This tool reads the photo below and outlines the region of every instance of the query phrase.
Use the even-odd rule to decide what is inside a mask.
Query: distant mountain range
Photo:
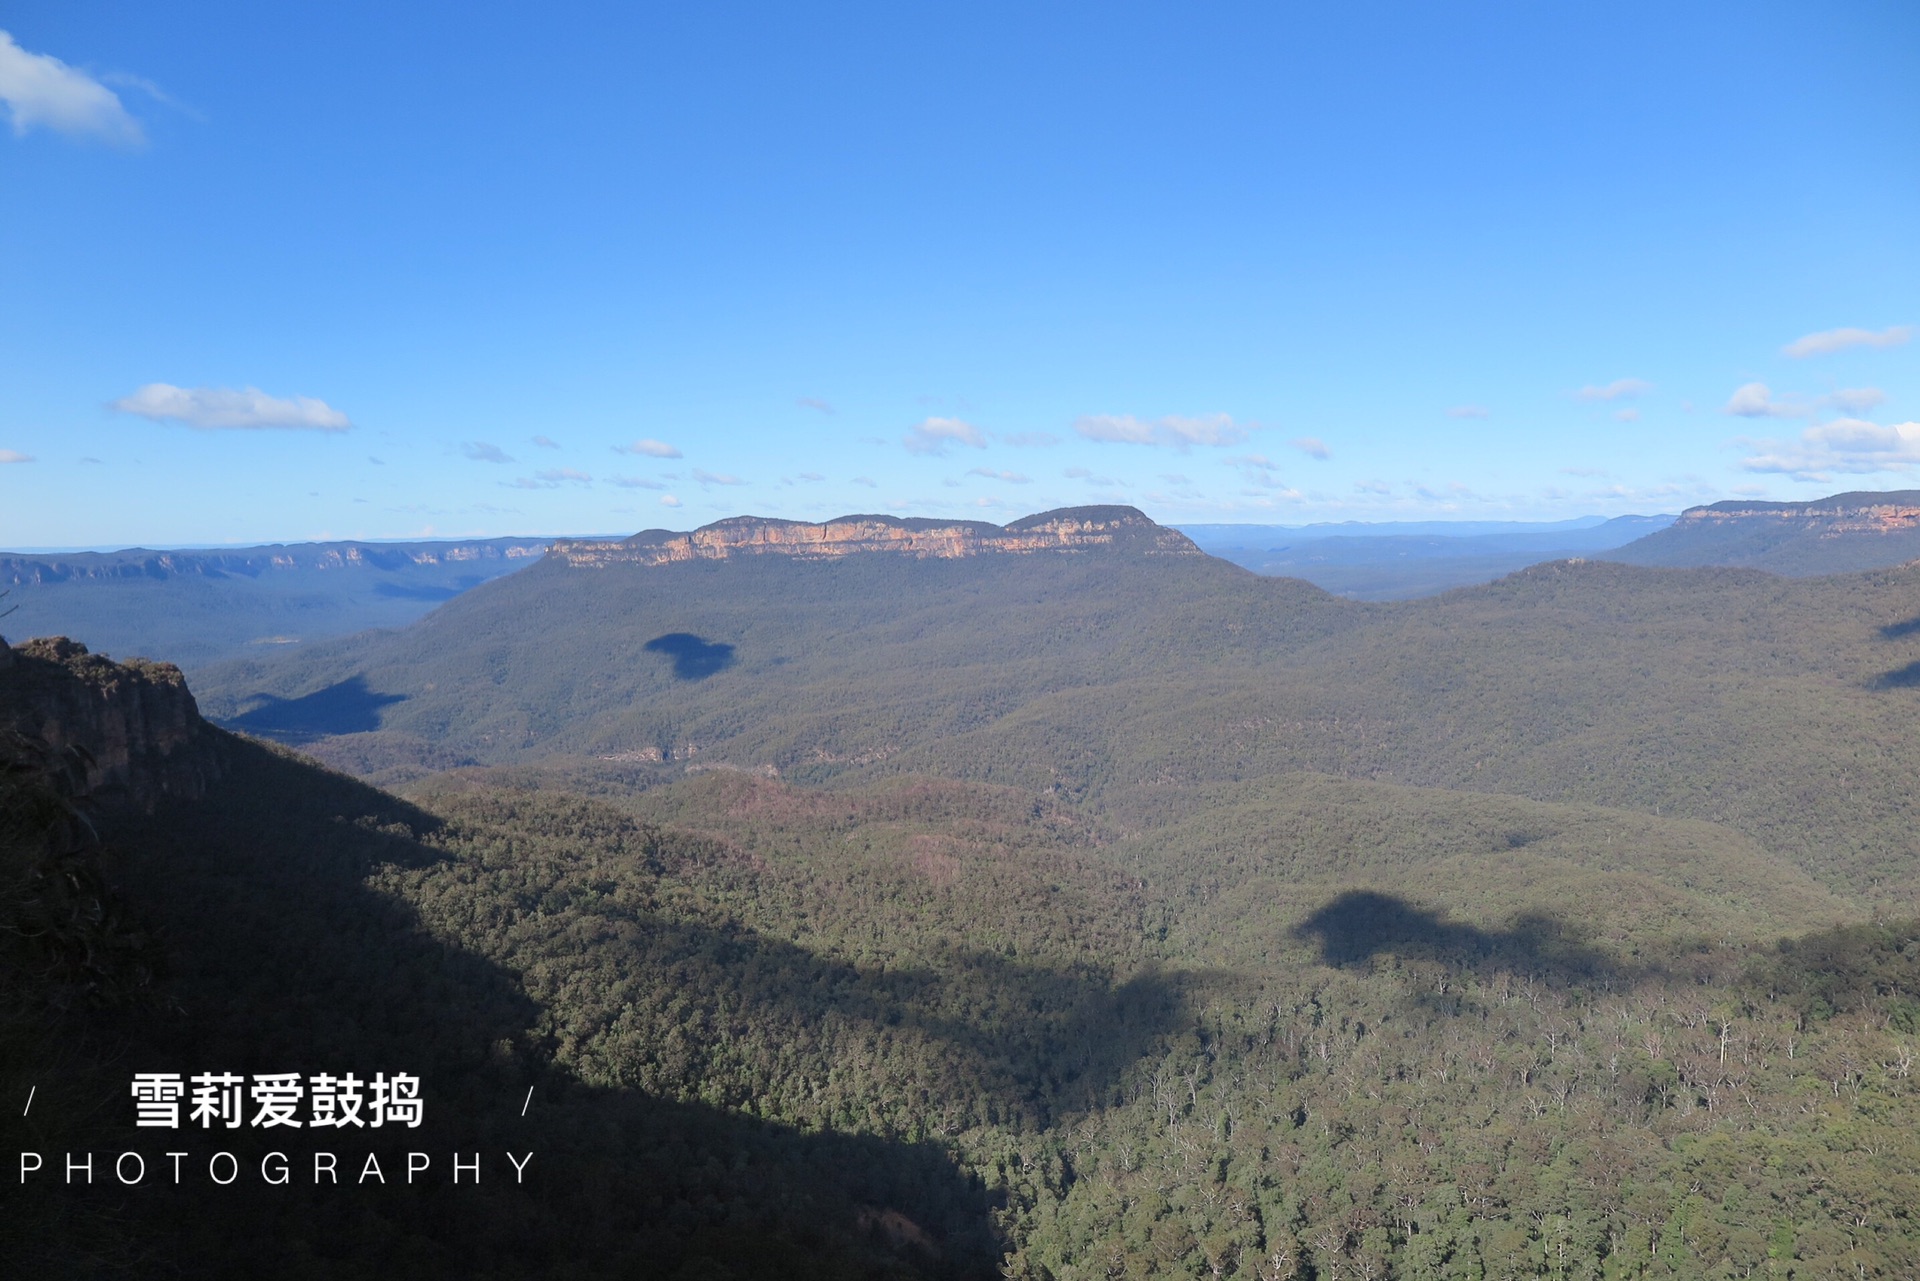
[[[1266,576],[1300,578],[1336,595],[1358,600],[1404,600],[1491,581],[1541,562],[1594,557],[1653,567],[1744,566],[1798,577],[1892,566],[1920,557],[1920,491],[1844,494],[1808,503],[1723,502],[1672,516],[1589,517],[1554,523],[1474,522],[1333,523],[1307,526],[1205,525],[1166,529],[1125,507],[1087,507],[1040,514],[1002,526],[981,522],[857,514],[817,523],[756,517],[732,517],[690,532],[649,530],[625,539],[509,538],[445,542],[292,544],[233,549],[0,555],[0,626],[13,636],[74,635],[107,653],[172,661],[192,673],[215,663],[330,640],[368,629],[403,627],[464,592],[552,554],[574,565],[653,564],[771,554],[808,561],[879,552],[934,560],[1044,550],[1087,551],[1126,544],[1167,556],[1206,553]]]
[[[1303,527],[1239,525],[1198,525],[1181,527],[1204,551],[1265,575],[1302,578],[1336,595],[1365,600],[1408,599],[1458,587],[1487,582],[1535,563],[1604,553],[1666,527],[1676,518],[1670,515],[1583,519],[1551,523],[1487,522],[1414,522],[1317,524]]]
[[[1261,577],[1211,557],[1156,554],[1177,541],[1136,511],[1047,512],[1046,525],[1105,524],[1128,538],[1027,555],[763,554],[768,546],[815,547],[821,527],[731,522],[726,539],[758,552],[663,562],[649,540],[559,555],[462,595],[404,631],[368,633],[208,668],[195,678],[203,709],[223,724],[293,743],[366,777],[394,782],[461,765],[555,765],[630,786],[718,767],[822,784],[920,772],[1006,785],[1122,810],[1148,795],[1158,824],[1221,787],[1305,770],[1382,782],[1509,793],[1542,802],[1599,804],[1713,821],[1741,834],[1837,891],[1901,904],[1920,893],[1920,842],[1907,819],[1909,784],[1904,749],[1920,658],[1911,648],[1919,568],[1797,581],[1733,568],[1658,570],[1593,560],[1544,564],[1494,583],[1398,604],[1344,601],[1298,580]]]
[[[137,655],[174,662],[190,670],[211,661],[376,627],[401,627],[461,592],[531,563],[545,553],[548,538],[497,538],[481,540],[398,543],[310,543],[222,549],[160,551],[133,549],[106,553],[0,554],[0,629],[13,635],[86,637],[96,650],[123,656]]]

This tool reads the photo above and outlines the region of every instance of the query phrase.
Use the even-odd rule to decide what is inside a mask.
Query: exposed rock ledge
[[[1751,522],[1795,523],[1828,537],[1857,533],[1905,533],[1920,530],[1920,491],[1845,493],[1807,502],[1726,501],[1683,511],[1676,522],[1676,528]]]
[[[150,810],[162,795],[198,798],[221,773],[218,746],[221,733],[204,721],[178,667],[137,658],[122,664],[90,653],[83,644],[62,637],[32,640],[13,648],[0,637],[0,730],[14,730],[59,749],[77,745],[93,759],[87,778],[88,792],[108,802],[119,801]]]
[[[655,565],[768,553],[818,561],[869,552],[946,559],[986,554],[1068,552],[1121,549],[1141,554],[1196,556],[1204,554],[1181,533],[1158,525],[1130,506],[1093,506],[1059,509],[1030,516],[1003,526],[982,522],[853,514],[818,523],[746,516],[725,519],[687,533],[651,529],[619,542],[555,541],[548,554],[574,567],[601,568],[618,565]]]

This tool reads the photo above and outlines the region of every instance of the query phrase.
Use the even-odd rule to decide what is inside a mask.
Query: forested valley
[[[5,1251],[40,1275],[418,1276],[1516,1278],[1903,1277],[1919,1274],[1920,938],[1905,770],[1912,570],[1790,583],[1762,574],[1564,565],[1409,606],[1358,605],[1202,561],[1132,566],[1086,558],[1061,566],[677,566],[634,580],[533,572],[477,589],[408,632],[356,639],[302,679],[336,694],[322,734],[287,712],[255,723],[383,782],[385,790],[260,739],[204,728],[205,795],[161,795],[147,807],[87,794],[88,756],[20,733],[7,742],[1,1089],[40,1098],[16,1126],[23,1150],[115,1153],[138,1143],[126,1090],[133,1071],[404,1069],[427,1083],[427,1129],[354,1139],[365,1147],[535,1152],[526,1181],[372,1187],[26,1182],[6,1189]],[[136,680],[47,650],[34,679]],[[219,1138],[245,1162],[292,1140],[240,1129]],[[485,740],[535,705],[543,715],[494,753]],[[846,586],[807,612],[829,570]],[[270,709],[310,696],[289,677]],[[829,624],[860,593],[871,615]]]

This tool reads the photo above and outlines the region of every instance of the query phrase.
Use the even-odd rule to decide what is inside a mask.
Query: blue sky
[[[1909,3],[1168,5],[248,4],[10,0],[0,23],[0,546],[152,545],[685,528],[740,511],[812,519],[858,510],[995,519],[1078,502],[1130,502],[1165,522],[1554,518],[1666,510],[1717,499],[1920,486],[1920,9]]]

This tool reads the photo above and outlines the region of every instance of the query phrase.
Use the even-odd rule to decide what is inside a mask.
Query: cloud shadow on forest
[[[661,635],[645,643],[643,650],[669,656],[673,662],[673,674],[676,680],[695,681],[707,679],[732,665],[734,661],[734,645],[712,641],[690,633],[678,632]]]
[[[1920,660],[1881,674],[1870,683],[1872,689],[1883,690],[1920,687]]]
[[[300,744],[325,736],[378,731],[383,707],[406,700],[406,695],[380,693],[369,689],[366,675],[357,675],[298,698],[286,699],[260,692],[249,697],[263,701],[246,712],[221,723],[225,726],[290,744]]]
[[[562,1275],[587,1257],[610,1275],[988,1277],[1002,1249],[988,1191],[938,1146],[854,1133],[816,1133],[701,1103],[586,1082],[556,1062],[551,1014],[529,996],[518,973],[427,932],[411,903],[367,883],[374,868],[427,870],[450,856],[428,839],[445,821],[409,803],[241,739],[228,746],[224,779],[203,802],[165,801],[154,815],[127,814],[112,835],[144,856],[128,861],[127,899],[156,930],[178,976],[170,990],[186,1013],[135,1019],[114,1028],[116,1043],[135,1036],[139,1066],[164,1071],[360,1070],[369,1063],[418,1075],[427,1104],[426,1129],[355,1130],[341,1174],[376,1151],[391,1182],[414,1149],[431,1152],[429,1178],[355,1202],[354,1232],[315,1232],[337,1212],[337,1189],[323,1184],[164,1187],[127,1221],[144,1259],[193,1276],[258,1273],[251,1241],[313,1240],[317,1268],[371,1269],[383,1256],[417,1277],[471,1276],[503,1265],[526,1275]],[[296,1172],[337,1141],[242,1128],[219,1136],[243,1168],[259,1167],[269,1147],[292,1153]],[[450,1153],[485,1152],[487,1183],[457,1187],[447,1182]],[[524,1189],[501,1153],[533,1153]],[[696,926],[693,941],[710,951],[740,944]]]
[[[1622,976],[1618,961],[1588,943],[1577,926],[1540,913],[1519,915],[1506,930],[1485,930],[1472,925],[1446,920],[1444,914],[1423,908],[1399,897],[1374,891],[1353,890],[1342,893],[1326,903],[1293,930],[1294,938],[1318,941],[1321,963],[1341,967],[1387,952],[1493,965],[1585,980]]]

